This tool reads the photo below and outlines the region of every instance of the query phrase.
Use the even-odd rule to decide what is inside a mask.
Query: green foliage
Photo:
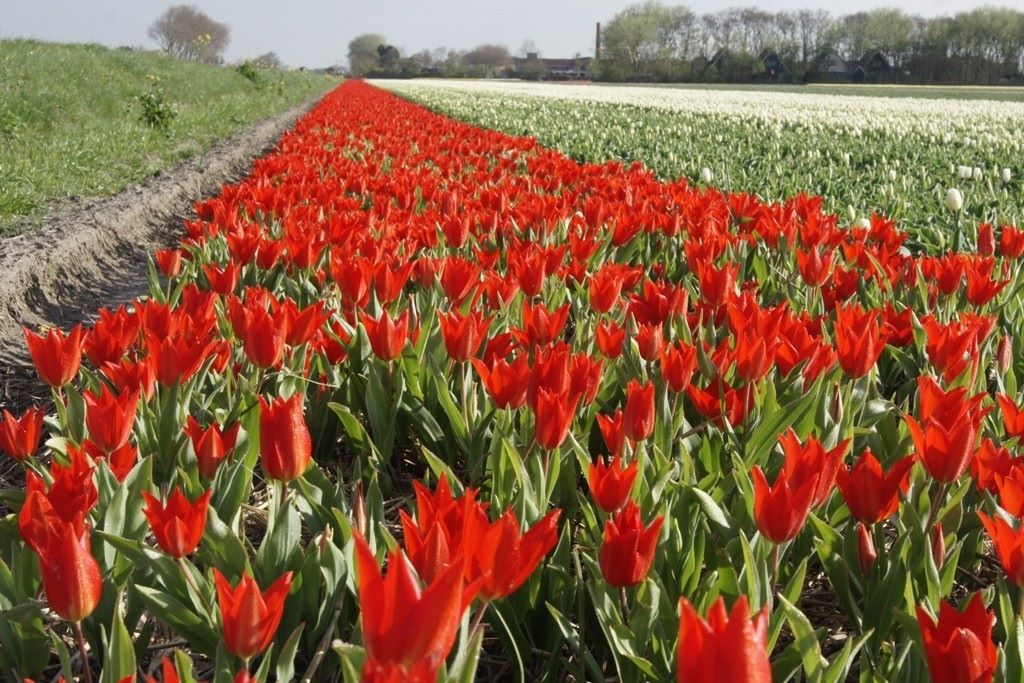
[[[26,229],[56,201],[69,196],[106,196],[198,152],[237,130],[326,91],[338,81],[311,73],[279,72],[280,88],[254,89],[231,68],[175,60],[157,53],[107,48],[97,45],[64,45],[21,39],[0,41],[0,235]],[[177,115],[166,131],[148,121],[169,122],[166,105],[172,102]],[[158,79],[161,96],[153,95],[150,76]],[[156,118],[140,115],[140,106]]]
[[[177,115],[177,111],[174,106],[169,100],[166,93],[154,79],[151,88],[137,97],[137,101],[140,107],[139,118],[147,126],[165,133],[169,130],[171,123]]]

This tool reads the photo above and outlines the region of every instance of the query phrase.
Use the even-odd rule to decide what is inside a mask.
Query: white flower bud
[[[711,169],[707,167],[703,167],[700,172],[700,182],[704,184],[710,184],[714,177]]]
[[[1008,168],[1003,168],[1001,174],[1001,178],[1003,183],[1009,183],[1012,178],[1012,174],[1011,169],[1007,167]]]
[[[963,209],[964,200],[963,195],[958,188],[950,188],[947,192],[945,199],[946,207],[953,212],[958,212]]]
[[[982,169],[978,167],[973,168],[972,176],[974,180],[981,180],[983,175]]]
[[[891,169],[890,168],[887,175],[889,182],[895,182],[897,178],[897,174],[895,170]]]

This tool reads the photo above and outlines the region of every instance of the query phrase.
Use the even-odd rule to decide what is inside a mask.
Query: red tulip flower
[[[228,305],[229,317],[235,333],[241,342],[246,356],[253,365],[259,368],[271,368],[279,366],[283,358],[285,344],[288,334],[287,326],[288,316],[281,312],[273,297],[257,297],[248,292],[244,304],[234,295],[229,300]],[[271,302],[272,311],[267,309],[264,298]]]
[[[627,501],[638,471],[638,464],[635,460],[626,467],[622,467],[621,456],[615,455],[610,465],[601,459],[589,466],[587,478],[592,498],[597,505],[606,512],[611,513],[621,508]]]
[[[812,498],[811,506],[816,507],[824,503],[830,495],[841,463],[849,443],[848,439],[841,442],[834,448],[826,451],[820,441],[815,436],[810,436],[805,443],[801,443],[794,430],[790,428],[778,438],[785,456],[784,468],[787,474],[787,480],[792,488],[799,489],[806,480],[814,481],[814,494]]]
[[[604,441],[610,454],[614,456],[618,456],[622,454],[626,440],[623,419],[623,411],[620,409],[610,416],[600,413],[596,414],[596,420]]]
[[[147,491],[142,493],[146,504],[143,510],[159,546],[169,555],[177,559],[190,554],[197,548],[204,533],[209,503],[212,492],[208,490],[193,502],[189,502],[182,492],[180,488],[174,488],[165,505]]]
[[[495,600],[503,598],[518,590],[534,571],[547,553],[553,548],[558,539],[557,523],[561,510],[552,510],[523,534],[520,530],[520,524],[513,511],[510,509],[484,531],[475,548],[467,549],[471,552],[469,576],[481,578],[480,595],[484,600]]]
[[[666,347],[661,354],[660,361],[661,373],[668,387],[674,392],[681,392],[689,386],[694,373],[697,368],[697,356],[695,347],[682,341],[674,345]]]
[[[994,545],[998,556],[1008,579],[1017,586],[1024,587],[1024,524],[1015,529],[999,515],[991,517],[982,512],[978,512],[979,517]]]
[[[355,535],[356,568],[364,645],[367,655],[363,676],[365,680],[414,680],[433,681],[454,643],[463,612],[475,595],[477,588],[464,589],[462,558],[455,562],[422,591],[402,553],[398,551],[391,553],[387,574],[383,576],[368,543],[361,536]],[[382,674],[392,675],[397,671],[403,677],[390,679]]]
[[[473,358],[472,363],[493,401],[501,409],[517,409],[526,403],[530,374],[529,362],[524,354],[515,359],[511,364],[504,359],[496,359],[488,366],[483,360]]]
[[[535,417],[535,439],[542,448],[549,450],[553,450],[557,448],[565,441],[575,415],[578,398],[571,399],[566,395],[552,393],[545,389],[539,389]]]
[[[396,320],[392,320],[390,314],[385,310],[378,319],[374,319],[364,313],[361,318],[374,353],[381,360],[390,361],[400,356],[409,337],[409,311],[405,310]]]
[[[974,453],[978,427],[973,416],[969,414],[963,414],[952,424],[943,424],[935,420],[926,420],[923,425],[910,415],[906,415],[905,419],[913,441],[916,454],[932,477],[941,483],[951,483],[960,477],[966,470]]]
[[[859,305],[837,306],[834,331],[836,352],[841,366],[848,376],[855,379],[865,376],[874,366],[886,343],[886,336],[880,322],[880,312],[876,310],[865,311]]]
[[[980,593],[974,593],[965,611],[960,613],[947,602],[941,601],[938,622],[921,608],[917,609],[918,621],[931,679],[934,683],[988,683],[993,680],[997,659],[997,651],[992,639],[992,630],[996,620],[993,613],[985,609]]]
[[[77,374],[81,364],[82,346],[82,325],[76,325],[66,336],[58,328],[51,328],[45,336],[34,333],[27,328],[23,328],[24,336],[38,374],[44,383],[56,388],[61,387],[70,382]]]
[[[812,287],[820,287],[828,279],[833,261],[833,252],[827,252],[823,257],[818,247],[814,247],[808,251],[796,250],[796,258],[799,271],[806,284]]]
[[[64,466],[55,461],[51,463],[50,472],[52,482],[48,488],[41,476],[30,470],[26,471],[26,497],[18,516],[18,523],[22,538],[28,545],[39,553],[47,541],[47,537],[58,521],[70,523],[79,522],[85,518],[98,500],[98,492],[93,479],[93,467],[83,450],[68,446],[69,465]]]
[[[169,248],[156,251],[154,257],[160,270],[166,278],[171,278],[175,277],[180,273],[182,265],[182,251],[179,249]]]
[[[807,478],[798,486],[791,485],[787,478],[787,473],[784,468],[778,475],[774,485],[769,487],[766,477],[759,466],[755,466],[752,472],[754,487],[754,515],[757,526],[762,535],[774,543],[779,544],[792,540],[802,529],[813,502],[818,482],[812,478]]]
[[[246,661],[265,650],[273,639],[282,617],[285,601],[291,588],[292,572],[287,572],[279,578],[265,591],[261,591],[256,581],[250,575],[244,575],[235,587],[214,567],[214,577],[220,608],[224,641],[228,651]]]
[[[86,407],[86,423],[90,440],[105,453],[114,452],[127,443],[133,427],[138,406],[139,393],[134,392],[126,393],[116,396],[103,384],[100,394],[96,395],[91,391],[85,391],[83,395]]]
[[[443,340],[448,354],[451,359],[458,362],[466,361],[475,356],[483,341],[492,318],[486,318],[478,311],[463,315],[457,311],[439,312],[438,318]]]
[[[1024,518],[1024,468],[1017,464],[1010,467],[1009,471],[1004,475],[996,475],[995,480],[1000,506],[1016,519]]]
[[[680,683],[772,683],[771,667],[767,649],[768,609],[764,608],[751,619],[747,596],[740,596],[727,614],[723,598],[719,596],[709,609],[707,620],[702,619],[686,598],[680,600],[681,617],[678,642],[677,679]]]
[[[871,525],[889,518],[898,510],[900,492],[905,492],[909,481],[909,472],[915,461],[912,456],[904,457],[893,464],[887,473],[883,472],[882,466],[870,450],[866,449],[852,469],[842,463],[836,477],[836,483],[853,517],[863,524]]]
[[[191,414],[187,420],[185,431],[191,440],[196,457],[200,473],[205,479],[213,479],[220,464],[235,447],[240,423],[236,423],[229,428],[223,429],[214,422],[207,427],[203,429]]]
[[[634,379],[629,381],[626,390],[627,395],[625,407],[623,413],[623,423],[626,437],[633,441],[638,441],[646,439],[653,433],[655,419],[654,386],[650,381],[643,385]]]
[[[285,482],[289,482],[302,476],[308,468],[312,451],[312,443],[303,413],[303,395],[297,394],[289,398],[279,398],[269,402],[264,397],[260,397],[260,457],[264,473],[270,478]]]
[[[1000,393],[995,397],[1001,413],[1005,430],[1008,437],[1024,437],[1024,410],[1020,409],[1012,398],[1006,394]]]
[[[102,587],[102,579],[99,566],[91,553],[91,537],[89,525],[81,522],[73,523],[57,520],[43,539],[42,545],[37,548],[43,586],[49,606],[65,620],[75,623],[80,622],[92,613],[99,601]]]
[[[25,461],[37,451],[42,433],[43,420],[45,416],[45,411],[34,407],[27,410],[20,418],[16,418],[6,410],[2,410],[2,420],[0,420],[0,450],[13,459],[19,461]]]
[[[606,521],[599,557],[599,564],[605,579],[612,586],[622,588],[636,585],[645,579],[651,566],[664,517],[660,516],[654,519],[646,528],[642,521],[639,507],[632,501],[628,501],[624,507]]]

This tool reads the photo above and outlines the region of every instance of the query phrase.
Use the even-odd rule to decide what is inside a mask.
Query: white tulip
[[[947,192],[945,199],[945,204],[948,209],[953,212],[958,212],[963,208],[964,200],[962,192],[957,188],[950,188]]]
[[[981,180],[983,174],[982,169],[978,167],[974,167],[973,170],[972,176],[974,180]]]
[[[889,182],[895,182],[897,178],[897,174],[895,170],[891,169],[890,169],[887,174]]]
[[[1003,183],[1009,183],[1012,178],[1012,174],[1011,169],[1007,167],[1008,168],[1003,168],[1001,174],[1001,178]]]
[[[714,177],[711,169],[707,167],[703,167],[700,172],[700,182],[706,185],[712,182]]]

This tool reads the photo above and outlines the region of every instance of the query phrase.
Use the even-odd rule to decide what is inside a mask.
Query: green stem
[[[74,625],[76,633],[77,645],[79,649],[82,666],[84,683],[92,683],[92,676],[90,658],[86,646],[83,632],[81,622],[75,622]]]

